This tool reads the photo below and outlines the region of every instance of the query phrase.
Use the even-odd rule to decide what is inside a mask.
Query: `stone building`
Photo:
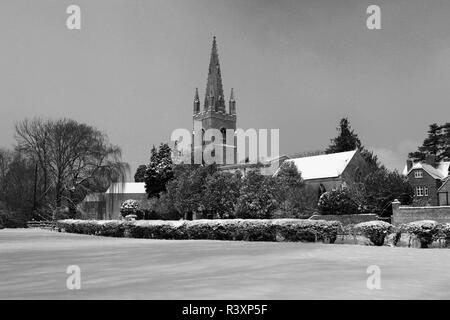
[[[214,36],[212,46],[208,72],[207,83],[205,93],[205,97],[202,105],[199,95],[198,88],[196,88],[193,106],[193,142],[200,138],[195,136],[200,130],[201,134],[201,144],[197,146],[194,142],[192,153],[193,155],[198,152],[202,152],[209,143],[213,143],[222,148],[223,160],[223,164],[227,163],[226,158],[226,149],[232,149],[233,157],[232,163],[236,163],[236,141],[233,134],[232,142],[227,144],[226,137],[226,129],[236,130],[236,103],[233,88],[231,90],[227,110],[224,94],[216,39]],[[220,131],[222,137],[220,141],[205,141],[204,133],[209,129],[216,129]]]
[[[318,196],[324,192],[347,187],[355,183],[362,182],[362,179],[369,171],[368,165],[358,150],[350,151],[331,154],[327,154],[305,157],[284,160],[287,162],[293,162],[296,166],[302,177],[306,185],[313,187],[316,191]]]

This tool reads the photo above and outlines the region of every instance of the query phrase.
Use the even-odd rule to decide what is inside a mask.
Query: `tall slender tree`
[[[429,155],[435,156],[438,161],[443,159],[445,157],[446,149],[450,147],[450,143],[446,142],[445,136],[447,131],[444,127],[434,123],[429,126],[427,136],[420,147],[418,147],[418,150],[409,154],[409,158],[422,161]],[[448,140],[450,142],[450,135]]]
[[[371,151],[365,149],[360,140],[358,136],[351,127],[348,118],[342,118],[340,121],[339,127],[337,128],[338,134],[335,138],[331,140],[331,144],[329,146],[326,150],[327,154],[333,153],[350,151],[358,149],[361,153],[362,157],[366,160],[370,170],[373,171],[384,167],[379,161],[378,157]]]
[[[338,136],[331,140],[331,144],[329,146],[326,150],[327,154],[340,152],[351,151],[356,149],[360,149],[362,147],[361,142],[357,135],[351,127],[348,118],[344,118],[340,120],[339,128],[337,128]]]
[[[173,177],[173,166],[171,150],[168,144],[161,143],[161,144],[157,150],[154,145],[151,151],[150,161],[146,168],[145,175],[145,188],[147,193],[149,197],[159,197],[159,193],[166,191],[166,185]]]

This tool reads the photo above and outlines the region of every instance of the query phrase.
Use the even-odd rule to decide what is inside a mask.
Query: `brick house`
[[[434,157],[430,156],[425,161],[419,162],[413,162],[412,160],[408,160],[404,172],[414,190],[414,202],[424,205],[438,206],[440,197],[438,197],[438,191],[447,177],[450,163],[445,161],[437,162]]]
[[[438,190],[438,202],[439,206],[450,206],[450,176],[448,176],[443,182],[441,186]]]

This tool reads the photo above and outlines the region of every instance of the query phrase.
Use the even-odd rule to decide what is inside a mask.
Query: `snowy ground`
[[[177,241],[109,238],[60,233],[41,230],[20,229],[16,230],[0,230],[0,299],[320,299],[450,299],[450,249],[422,249],[292,243],[235,242],[207,241]],[[70,265],[78,265],[81,269],[81,290],[67,290],[66,285],[66,268]],[[368,265],[378,265],[381,270],[381,290],[369,290],[365,284],[368,276],[366,272]]]

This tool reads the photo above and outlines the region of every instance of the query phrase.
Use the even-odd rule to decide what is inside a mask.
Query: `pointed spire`
[[[199,113],[200,111],[200,101],[198,92],[198,88],[197,87],[195,91],[194,102],[194,111],[193,109],[194,114]]]
[[[211,54],[208,72],[207,85],[205,93],[205,98],[204,109],[208,109],[210,106],[212,110],[221,111],[225,111],[225,105],[223,99],[210,99],[211,95],[216,98],[223,97],[223,89],[218,53],[216,37],[214,35],[212,45]]]
[[[198,101],[199,99],[199,97],[198,88],[196,87],[194,99],[194,101]]]
[[[234,90],[232,87],[231,91],[229,103],[229,113],[232,114],[236,114],[236,103],[234,95]]]

